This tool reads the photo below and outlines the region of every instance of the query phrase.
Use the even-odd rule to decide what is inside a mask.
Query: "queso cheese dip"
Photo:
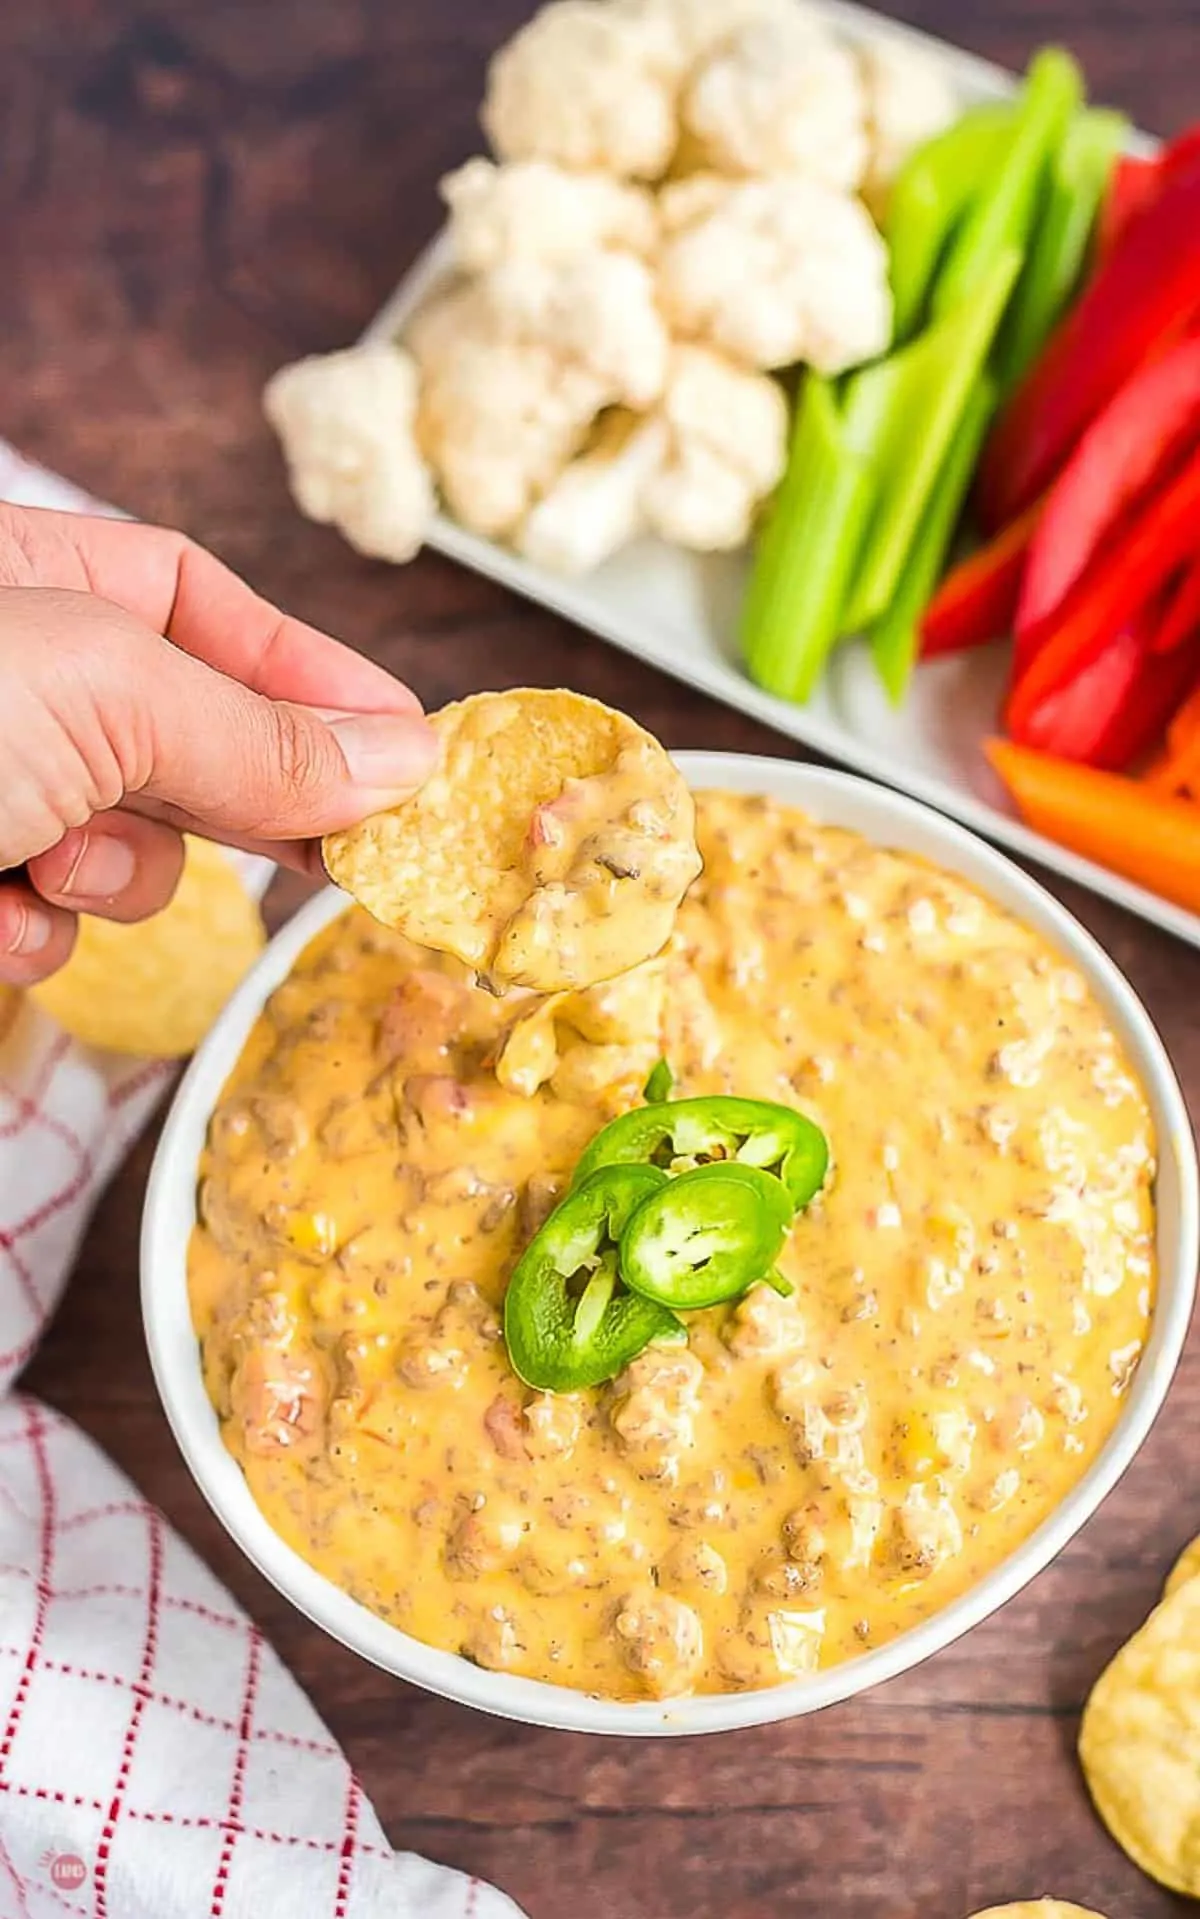
[[[269,1522],[315,1568],[400,1629],[485,1665],[621,1699],[765,1687],[879,1644],[947,1602],[1007,1556],[1079,1478],[1113,1426],[1143,1346],[1154,1292],[1154,1139],[1144,1097],[1085,982],[1037,936],[955,877],[766,800],[716,793],[697,800],[703,862],[664,954],[611,983],[544,1002],[499,1002],[355,909],[321,932],[265,1007],[212,1119],[188,1270],[206,1380],[228,1444]],[[500,1329],[506,1278],[598,1127],[632,1105],[660,1056],[675,1068],[677,1094],[734,1093],[798,1105],[825,1129],[834,1160],[825,1191],[795,1222],[778,1265],[795,1286],[789,1299],[759,1285],[736,1303],[687,1316],[688,1344],[648,1348],[611,1384],[575,1394],[533,1394],[512,1373]]]

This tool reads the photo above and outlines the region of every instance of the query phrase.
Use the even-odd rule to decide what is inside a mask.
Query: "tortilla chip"
[[[137,924],[123,924],[98,917],[82,916],[72,956],[58,972],[28,990],[37,1004],[70,1034],[86,1044],[126,1054],[164,1058],[184,1056],[196,1047],[264,946],[265,934],[260,913],[226,854],[206,840],[187,837],[184,869],[174,898],[162,912]]]
[[[971,1919],[1105,1919],[1091,1908],[1084,1908],[1073,1903],[1050,1898],[1043,1898],[1030,1901],[1020,1901],[990,1908],[973,1915]]]
[[[1200,1896],[1200,1580],[1188,1580],[1160,1603],[1143,1626],[1116,1655],[1096,1683],[1085,1708],[1079,1736],[1079,1757],[1098,1813],[1117,1843],[1142,1870],[1169,1888],[1193,1897]]]
[[[524,689],[476,695],[430,716],[442,746],[441,766],[411,800],[324,840],[323,855],[329,876],[380,920],[420,944],[454,955],[495,986],[519,985],[548,994],[615,976],[659,951],[669,936],[678,902],[701,866],[694,842],[694,807],[685,783],[658,742],[624,715],[572,692]]]

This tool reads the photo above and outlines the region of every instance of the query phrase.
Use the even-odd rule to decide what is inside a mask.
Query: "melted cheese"
[[[1012,1551],[1082,1474],[1112,1427],[1145,1338],[1154,1289],[1153,1136],[1145,1100],[1085,982],[1034,934],[957,879],[761,800],[714,794],[697,807],[705,872],[686,898],[666,955],[605,986],[544,1001],[490,999],[441,962],[352,911],[318,936],[264,1010],[213,1118],[190,1261],[191,1296],[209,1390],[256,1499],[278,1532],[330,1579],[404,1630],[485,1664],[620,1698],[765,1686],[881,1643],[959,1594]],[[648,1350],[610,1387],[559,1398],[530,1394],[511,1374],[498,1326],[507,1273],[596,1128],[631,1103],[658,1056],[669,1057],[682,1095],[724,1091],[797,1103],[827,1130],[835,1164],[824,1196],[797,1221],[780,1264],[796,1285],[791,1301],[758,1287],[737,1305],[690,1316],[687,1350]]]

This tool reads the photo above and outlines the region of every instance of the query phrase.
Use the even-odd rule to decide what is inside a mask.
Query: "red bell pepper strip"
[[[1122,237],[1131,220],[1154,196],[1160,183],[1158,160],[1125,154],[1118,159],[1113,171],[1108,192],[1098,220],[1096,240],[1097,260],[1104,261]]]
[[[1112,770],[1124,770],[1143,757],[1155,745],[1200,672],[1200,641],[1196,639],[1166,655],[1151,650],[1159,604],[1150,602],[1070,682],[1048,696],[1025,720],[1017,743],[1065,758]]]
[[[1007,705],[1007,724],[1018,735],[1042,700],[1081,670],[1146,602],[1156,595],[1183,561],[1194,554],[1200,515],[1200,450],[1194,450],[1176,474],[1141,508],[1125,531],[1115,538],[1059,615],[1031,637],[1029,662],[1019,671]]]
[[[1024,820],[1049,838],[1181,906],[1200,913],[1200,805],[1191,801],[1161,796],[1144,783],[1059,758],[1030,751],[1007,740],[991,740],[984,746],[989,760],[1010,791]]]
[[[1196,125],[1175,138],[1150,159],[1124,154],[1116,164],[1098,224],[1097,247],[1099,257],[1103,260],[1122,236],[1129,224],[1157,195],[1166,179],[1191,164],[1200,153],[1200,125]]]
[[[1159,179],[1163,180],[1192,166],[1200,156],[1200,122],[1197,122],[1167,142],[1155,156],[1154,163]]]
[[[968,555],[945,576],[925,611],[921,624],[921,657],[925,659],[981,645],[1010,631],[1015,614],[1026,555],[1044,502],[1038,501],[985,545]]]
[[[992,529],[1010,521],[1051,482],[1088,424],[1141,362],[1164,329],[1180,329],[1200,312],[1200,155],[1166,180],[1160,193],[1130,226],[1054,335],[1039,361],[1015,392],[994,429],[981,467],[979,499],[985,525]]]
[[[1166,654],[1183,644],[1200,629],[1200,554],[1192,566],[1181,575],[1167,601],[1165,612],[1154,642],[1154,651]]]
[[[1141,763],[1162,738],[1164,729],[1200,678],[1200,635],[1193,635],[1190,641],[1166,655],[1151,650],[1134,691],[1134,697],[1122,711],[1114,715],[1112,725],[1092,763],[1101,766],[1126,771]]]
[[[1121,765],[1103,756],[1105,736],[1114,718],[1130,700],[1148,650],[1148,635],[1137,620],[1126,626],[1067,683],[1053,691],[1024,717],[1019,730],[1012,733],[1018,744],[1068,759],[1099,765]]]
[[[1031,544],[1019,596],[1015,624],[1019,645],[1024,645],[1037,627],[1056,615],[1103,543],[1121,523],[1130,507],[1189,441],[1200,437],[1200,337],[1192,336],[1135,372],[1088,428],[1053,487]]]
[[[1004,391],[1010,392],[1036,361],[1052,331],[1085,281],[1085,270],[1094,256],[1094,238],[1097,220],[1115,163],[1129,133],[1128,119],[1113,110],[1091,107],[1075,114],[1045,166],[1036,218],[1028,241],[1026,262],[1000,333],[993,367]]]

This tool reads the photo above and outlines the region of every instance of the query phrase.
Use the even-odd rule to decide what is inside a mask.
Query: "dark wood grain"
[[[794,747],[432,556],[403,573],[365,563],[293,514],[257,402],[262,380],[282,359],[351,339],[436,224],[435,179],[477,142],[473,115],[486,53],[524,10],[512,0],[3,0],[0,32],[0,433],[135,513],[184,525],[287,606],[343,635],[411,681],[430,704],[485,684],[565,682],[622,704],[673,744],[794,754]],[[608,1742],[502,1726],[394,1684],[312,1630],[241,1561],[195,1493],[161,1416],[145,1359],[136,1304],[137,1227],[152,1140],[145,1139],[97,1210],[65,1305],[28,1383],[80,1422],[162,1507],[267,1629],[349,1751],[394,1841],[495,1878],[538,1919],[775,1919],[956,1919],[991,1902],[1050,1890],[1124,1919],[1156,1919],[1177,1908],[1116,1852],[1091,1816],[1072,1756],[1078,1709],[1092,1676],[1150,1605],[1173,1549],[1200,1526],[1200,1352],[1189,1352],[1166,1413],[1132,1471],[1079,1541],[1000,1617],[907,1678],[814,1720],[693,1743]],[[1195,0],[905,0],[906,16],[1012,65],[1053,36],[1083,55],[1095,89],[1163,133],[1200,111],[1200,17]],[[1052,882],[1126,968],[1167,1040],[1196,1110],[1200,1100],[1200,957],[1094,899]]]

